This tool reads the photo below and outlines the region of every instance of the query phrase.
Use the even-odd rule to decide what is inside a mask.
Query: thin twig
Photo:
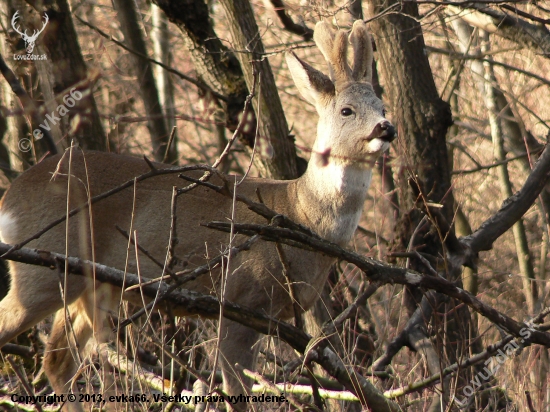
[[[155,305],[158,305],[166,299],[169,295],[187,282],[194,280],[202,274],[208,273],[222,263],[227,254],[234,256],[242,251],[247,250],[256,242],[261,238],[258,235],[250,238],[241,244],[232,248],[225,254],[220,255],[201,266],[191,271],[178,272],[173,275],[176,280],[175,284],[170,286],[168,290],[156,297],[156,300],[150,302],[144,307],[135,312],[132,316],[120,322],[118,328],[123,328],[134,322],[140,317],[148,311],[152,310]],[[125,290],[127,292],[136,289],[155,284],[173,277],[169,276],[162,276],[162,277],[142,282],[136,285],[127,287]]]
[[[172,130],[170,134],[169,139],[167,144],[165,153],[163,158],[162,163],[166,163],[170,153],[170,148],[173,142],[177,128],[177,126],[173,126]]]
[[[536,154],[541,153],[542,149],[538,150],[532,151],[530,153],[526,153],[515,156],[514,157],[495,162],[489,165],[479,165],[476,167],[471,169],[453,170],[452,173],[454,175],[463,175],[475,173],[484,170],[488,170],[511,162],[528,156],[531,154]]]
[[[488,346],[486,350],[469,358],[458,364],[456,363],[442,370],[442,373],[435,374],[423,380],[401,387],[386,391],[384,395],[389,398],[394,399],[405,395],[409,393],[417,392],[438,382],[444,377],[479,363],[487,359],[500,349],[504,347],[513,340],[513,336],[508,336],[496,343]]]
[[[168,273],[176,283],[178,280],[174,275],[170,275],[174,267],[176,261],[175,256],[175,247],[178,242],[177,231],[177,187],[173,185],[171,204],[171,222],[169,240],[165,262],[163,272]]]
[[[164,265],[148,252],[141,244],[137,245],[138,249],[143,253],[157,266],[161,269],[163,269]],[[130,236],[127,231],[126,231],[119,226],[115,225],[116,230],[123,235],[126,239],[127,240],[129,240],[132,245],[135,245],[135,241],[133,237],[130,237]],[[168,268],[165,269],[169,273],[172,271]]]
[[[256,89],[256,70],[253,71],[254,79],[252,90],[246,98],[241,118],[232,136],[228,141],[223,151],[213,164],[210,169],[206,171],[199,179],[193,179],[193,183],[183,188],[178,190],[178,195],[185,193],[194,188],[202,182],[206,183],[214,173],[221,175],[217,168],[229,154],[231,148],[236,139],[242,132],[245,126],[247,117]],[[179,177],[187,180],[191,179],[183,174]]]

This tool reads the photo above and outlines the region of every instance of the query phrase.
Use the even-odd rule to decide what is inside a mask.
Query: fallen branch
[[[0,352],[4,354],[11,354],[19,356],[28,359],[32,359],[36,353],[35,353],[33,349],[25,346],[14,344],[8,343],[4,345],[4,346],[0,348]]]

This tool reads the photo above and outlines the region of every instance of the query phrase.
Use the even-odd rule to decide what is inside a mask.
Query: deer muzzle
[[[394,126],[387,120],[383,120],[376,125],[367,140],[370,141],[377,138],[389,143],[395,139],[396,135],[396,131]]]
[[[386,120],[378,124],[377,127],[379,126],[381,131],[380,135],[378,137],[383,140],[389,142],[393,141],[394,140],[396,136],[396,132],[395,128],[390,122]]]

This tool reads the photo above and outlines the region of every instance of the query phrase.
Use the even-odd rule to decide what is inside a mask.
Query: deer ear
[[[361,20],[356,20],[353,25],[353,27],[349,38],[354,50],[353,79],[356,81],[366,81],[372,84],[372,69],[373,53],[371,37],[366,27],[365,23]]]
[[[301,60],[292,52],[287,52],[285,57],[293,79],[302,96],[315,107],[319,101],[334,96],[335,92],[334,84],[332,82],[328,77],[305,62]]]

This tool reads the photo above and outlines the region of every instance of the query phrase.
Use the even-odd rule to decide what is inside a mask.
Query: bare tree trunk
[[[236,130],[248,91],[239,62],[233,53],[223,44],[214,31],[207,4],[202,0],[153,0],[167,15],[169,20],[180,28],[184,42],[193,62],[198,77],[211,91],[200,90],[203,94],[220,94],[224,99],[213,97],[219,105],[224,108],[226,115],[226,126],[232,131]],[[242,132],[240,137],[248,147],[253,147],[255,135],[255,117],[254,115],[251,130]]]
[[[447,132],[452,123],[450,106],[440,99],[427,58],[422,30],[418,18],[418,9],[415,3],[400,4],[401,12],[385,16],[370,23],[379,54],[378,65],[379,73],[384,85],[384,96],[399,134],[398,142],[402,165],[397,182],[401,214],[394,229],[395,237],[392,249],[398,251],[407,251],[421,246],[422,252],[434,256],[445,256],[442,239],[447,233],[440,233],[429,223],[423,223],[423,216],[417,208],[415,203],[436,202],[442,204],[441,211],[448,222],[452,221],[454,202],[451,189],[450,168],[446,140]],[[431,353],[439,355],[439,365],[445,365],[447,361],[453,362],[466,353],[462,332],[470,321],[468,310],[460,311],[454,319],[441,319],[435,323],[446,330],[438,335],[446,337],[437,342],[443,349]],[[368,0],[366,17],[371,17],[395,3],[391,1]],[[405,304],[411,317],[421,299],[420,292],[407,289]],[[450,265],[443,275],[454,281],[460,280],[461,268],[454,268]],[[431,409],[441,406],[444,410],[449,393],[445,391],[440,400],[437,394],[432,401]],[[423,336],[413,334],[409,339],[411,346],[421,348]],[[411,268],[427,271],[424,263],[417,259],[410,259]],[[452,307],[441,308],[443,312],[457,310]],[[432,355],[431,364],[435,364]]]
[[[151,4],[152,23],[153,27],[151,35],[153,41],[154,59],[170,67],[172,62],[171,55],[169,37],[168,21],[164,12],[155,4]],[[175,115],[176,115],[173,84],[169,73],[162,67],[155,65],[154,72],[159,93],[159,99],[165,115],[165,123],[170,134],[172,130],[176,125]],[[177,150],[177,131],[175,131],[168,149],[168,154],[167,159],[178,159]]]
[[[257,97],[253,101],[254,110],[260,118],[260,127],[259,134],[256,144],[261,154],[266,158],[269,142],[273,147],[273,157],[269,160],[262,161],[265,168],[262,176],[283,179],[297,178],[296,152],[293,139],[289,135],[289,130],[286,121],[269,61],[264,56],[265,52],[250,2],[246,0],[220,0],[225,10],[233,42],[233,47],[239,51],[238,56],[248,90],[252,90],[255,81],[259,81]]]
[[[233,46],[239,50],[251,50],[251,53],[237,53],[241,64],[221,42],[215,33],[209,19],[208,8],[202,0],[181,0],[175,1],[155,0],[156,4],[166,13],[169,19],[180,27],[184,35],[184,40],[189,49],[199,76],[215,93],[219,93],[224,97],[228,119],[228,126],[235,127],[249,89],[251,89],[254,78],[251,62],[258,59],[255,63],[261,84],[256,90],[262,94],[254,98],[254,111],[260,118],[261,129],[259,133],[260,139],[271,139],[274,155],[272,159],[261,159],[263,166],[259,165],[262,176],[284,179],[296,178],[297,174],[294,143],[288,135],[288,130],[269,63],[262,55],[263,48],[251,5],[245,0],[234,2],[222,2],[226,11],[233,38]],[[247,145],[253,147],[255,133],[243,135]]]
[[[42,108],[44,114],[56,113],[56,109],[61,101],[57,101],[54,89],[55,85],[53,65],[51,61],[45,60],[35,62],[35,66],[37,74],[39,87],[44,102]],[[70,146],[71,137],[68,133],[70,129],[70,116],[65,117],[60,117],[59,123],[49,122],[50,132],[54,141],[57,145],[63,149]],[[40,54],[47,54],[46,48],[40,44],[37,44],[35,49]],[[80,144],[80,139],[74,136]]]
[[[527,305],[527,309],[530,315],[535,315],[536,293],[535,275],[524,225],[522,218],[513,225],[513,232],[515,240],[518,261],[523,283],[523,289]],[[502,130],[498,116],[498,106],[495,95],[493,92],[496,79],[492,65],[488,62],[484,62],[485,74],[485,97],[493,141],[495,163],[506,159]],[[503,164],[497,167],[502,196],[505,200],[513,195],[507,164]],[[489,39],[487,33],[483,33],[482,51],[486,53],[489,49]]]
[[[550,38],[547,27],[542,24],[534,24],[515,15],[515,16],[500,12],[484,6],[473,4],[465,5],[464,9],[453,5],[448,5],[448,10],[453,14],[455,19],[457,14],[463,19],[473,26],[490,33],[493,33],[530,50],[546,58],[550,58]]]
[[[497,88],[497,82],[492,65],[488,62],[474,61],[470,65],[478,84],[478,88],[485,100],[488,111],[494,150],[495,162],[505,160],[506,154],[504,142],[503,124],[508,132],[508,138],[509,146],[517,152],[524,153],[526,149],[521,129],[508,105],[505,97]],[[524,293],[529,313],[534,315],[536,304],[536,293],[535,274],[524,225],[521,219],[513,226],[513,230],[520,271],[522,275]],[[453,21],[453,26],[460,41],[461,50],[466,53],[467,44],[471,43],[472,30],[465,21],[457,20]],[[507,198],[513,194],[507,163],[497,167],[502,197]],[[479,35],[484,39],[481,50],[485,53],[489,51],[489,41],[487,32],[483,32]],[[522,168],[527,175],[531,172],[527,157],[519,161]]]
[[[45,64],[37,64],[40,76],[42,90],[46,99],[50,100],[52,96],[63,97],[57,95],[69,89],[75,84],[84,80],[88,77],[88,71],[82,53],[72,18],[70,5],[67,0],[56,0],[48,3],[45,10],[38,7],[37,11],[41,19],[44,12],[48,14],[49,20],[44,37],[43,44],[48,60]],[[106,137],[92,91],[89,94],[85,94],[75,107],[69,110],[67,116],[63,117],[60,126],[62,136],[66,137],[69,131],[82,148],[92,150],[106,150]],[[34,5],[34,2],[29,0],[29,4]],[[73,123],[79,121],[78,127]],[[46,76],[50,77],[46,83]]]
[[[8,171],[8,177],[12,180],[17,176],[17,172],[21,172],[29,166],[29,159],[27,158],[30,152],[22,152],[19,148],[19,140],[30,137],[30,130],[23,117],[14,115],[13,112],[21,111],[22,109],[15,95],[8,84],[4,80],[0,81],[0,89],[1,93],[0,100],[0,104],[5,107],[11,112],[7,117],[3,117],[3,113],[1,113],[3,126],[2,140],[3,146],[6,150],[7,156],[2,156],[3,169]],[[4,36],[0,36],[0,53],[6,56],[5,47]],[[9,173],[10,169],[15,173]]]
[[[394,14],[371,22],[379,56],[378,71],[384,83],[384,96],[387,101],[399,134],[397,143],[402,154],[402,167],[398,176],[399,206],[401,210],[401,216],[396,226],[395,244],[394,249],[402,251],[407,249],[411,235],[421,220],[420,214],[415,207],[417,199],[409,184],[409,176],[423,192],[426,200],[443,203],[443,213],[451,222],[453,214],[453,200],[450,188],[450,174],[446,140],[447,129],[452,123],[450,107],[439,98],[425,51],[425,47],[421,27],[413,18],[418,15],[417,5],[411,3],[404,5],[403,13],[413,16]],[[437,256],[441,251],[441,241],[437,235],[424,238],[426,242],[423,251]],[[369,0],[368,5],[369,15],[374,15],[381,7],[385,8],[389,5],[375,0]]]
[[[528,151],[534,152],[543,147],[524,127],[521,121],[511,109],[509,102],[504,94],[495,82],[493,88],[499,117],[504,134],[505,143],[508,149],[516,155],[520,155]],[[453,19],[451,23],[458,37],[460,49],[463,53],[467,53],[467,46],[470,40],[473,30],[468,23],[460,19]],[[483,64],[480,60],[468,60],[465,64],[469,64],[474,76],[479,92],[483,94],[485,89],[484,71]],[[541,194],[542,206],[547,222],[550,216],[550,189],[546,187]],[[526,177],[531,171],[531,166],[527,157],[518,158],[518,163]],[[469,54],[474,54],[479,47],[474,41],[470,47]],[[538,154],[532,154],[534,160],[538,158]]]
[[[3,142],[7,150],[4,154],[4,165],[8,179],[13,180],[21,172],[25,170],[33,164],[33,152],[30,143],[32,139],[31,128],[25,117],[19,100],[6,80],[0,77],[1,104],[7,108],[10,112],[5,119],[5,136]],[[34,70],[28,70],[28,64],[14,64],[13,55],[20,50],[16,48],[25,46],[18,42],[16,38],[8,38],[6,31],[0,31],[0,53],[5,57],[6,63],[11,66],[16,76],[25,87],[33,84],[32,80],[35,76]],[[24,1],[11,0],[6,2],[0,2],[0,16],[2,27],[11,27],[10,21],[15,12],[26,7]]]
[[[154,158],[158,161],[163,161],[166,151],[169,136],[161,106],[159,102],[159,94],[156,85],[151,64],[148,59],[132,54],[132,58],[135,63],[136,71],[139,85],[139,89],[148,119],[147,123],[150,134]],[[126,44],[133,50],[142,55],[148,55],[146,45],[142,33],[140,25],[141,17],[134,0],[114,0],[113,3],[118,13],[121,29],[124,34]],[[170,156],[166,159],[169,163],[176,160]]]
[[[371,22],[379,56],[378,70],[384,84],[384,96],[390,107],[393,119],[399,133],[398,143],[403,165],[398,175],[399,206],[401,210],[401,215],[395,227],[394,250],[404,251],[408,249],[411,236],[423,217],[415,206],[417,199],[409,183],[410,178],[423,191],[424,199],[436,202],[443,202],[443,213],[451,222],[453,201],[450,189],[450,175],[446,141],[447,128],[452,124],[451,114],[449,106],[439,98],[425,51],[425,47],[421,27],[413,18],[418,15],[417,6],[412,3],[404,5],[403,12],[411,17],[401,14],[394,14]],[[441,241],[437,234],[423,236],[430,227],[425,227],[416,239],[424,239],[423,251],[437,256],[441,254]],[[376,0],[369,0],[368,11],[371,16],[389,5]],[[414,311],[416,304],[413,303],[407,307],[411,315]]]
[[[466,236],[472,234],[472,230],[468,220],[463,211],[461,207],[457,205],[455,217],[455,229],[457,237]],[[462,275],[463,279],[463,283],[464,289],[468,291],[475,296],[478,292],[478,276],[477,272],[472,269],[468,267],[464,267]]]
[[[472,229],[467,217],[464,213],[461,205],[455,202],[455,215],[454,224],[457,237],[472,235]],[[463,266],[462,271],[462,280],[464,289],[477,296],[479,283],[477,271],[469,267]],[[457,94],[453,92],[458,89],[460,85],[460,80],[461,70],[459,66],[454,72],[454,85],[448,95],[448,100],[450,104],[454,115],[460,114],[460,109]],[[449,141],[457,137],[459,129],[455,124],[449,128]],[[450,168],[453,169],[454,165],[454,146],[449,145],[449,156]],[[477,325],[477,313],[472,313],[475,325]],[[441,19],[444,31],[446,29],[446,25],[443,19]],[[451,45],[447,41],[447,49],[452,50]],[[479,351],[483,350],[479,344]]]
[[[400,213],[398,193],[395,189],[395,182],[392,169],[389,163],[389,152],[385,152],[377,163],[377,169],[381,178],[381,190],[384,196],[389,211],[388,216],[390,220],[389,223],[391,227],[395,226]],[[384,90],[380,83],[376,61],[373,60],[372,66],[373,80],[373,87],[377,96],[382,100],[384,99]]]

